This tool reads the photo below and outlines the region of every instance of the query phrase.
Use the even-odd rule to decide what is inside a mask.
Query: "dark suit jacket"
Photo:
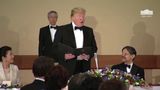
[[[56,61],[57,59],[57,53],[56,46],[57,48],[56,44],[56,40],[58,36],[57,31],[58,33],[58,28],[59,28],[57,25],[57,30],[55,35],[54,42],[52,42],[52,40],[49,26],[45,26],[45,27],[40,28],[39,39],[39,49],[38,53],[39,51],[39,56],[47,56],[55,59]]]
[[[132,75],[136,75],[139,76],[139,77],[144,79],[144,69],[143,69],[140,67],[134,64],[133,65],[131,69],[131,73]],[[113,65],[112,67],[112,71],[114,69],[118,69],[122,71],[127,72],[126,67],[124,63],[120,63],[122,64]]]
[[[60,41],[57,41],[63,44],[67,45],[73,48],[76,48],[76,43],[74,33],[72,24],[71,23],[60,27],[60,31],[59,34],[60,32],[59,36],[60,36],[58,40]],[[84,38],[83,47],[91,47],[93,52],[90,56],[93,57],[94,52],[97,52],[97,47],[95,39],[92,28],[91,28],[84,26],[83,27],[83,34]],[[61,64],[69,70],[71,74],[74,74],[75,73],[76,65],[77,61],[76,58],[72,60],[67,60],[67,62],[64,58],[64,54],[66,54],[62,51],[60,55],[61,55],[61,57],[60,64]],[[84,61],[85,65],[84,66],[86,70],[90,69],[90,60],[88,61]]]
[[[30,84],[24,86],[19,90],[46,90],[45,83],[45,82],[38,80],[36,80]]]

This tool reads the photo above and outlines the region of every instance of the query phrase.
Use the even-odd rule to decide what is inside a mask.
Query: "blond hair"
[[[80,7],[75,7],[77,8],[73,8],[71,11],[71,17],[75,15],[73,14],[80,13],[84,13],[85,15],[86,10],[85,9]]]

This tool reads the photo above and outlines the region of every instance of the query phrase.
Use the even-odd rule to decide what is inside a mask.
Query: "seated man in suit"
[[[127,46],[123,48],[122,51],[122,63],[121,64],[113,65],[112,67],[112,71],[114,69],[118,69],[125,72],[130,73],[130,74],[139,76],[139,77],[144,79],[144,69],[143,69],[135,64],[134,65],[134,61],[136,57],[137,53],[134,47],[128,46]]]
[[[48,25],[44,27],[40,28],[39,39],[39,49],[38,53],[39,51],[39,56],[45,56],[50,57],[56,60],[55,62],[58,62],[56,49],[56,40],[58,35],[57,34],[58,30],[58,26],[56,24],[58,17],[58,15],[56,11],[51,11],[49,12],[48,13],[48,17],[49,25]]]
[[[54,65],[54,60],[50,58],[43,56],[38,57],[36,60],[35,60],[33,64],[32,71],[35,77],[35,80],[30,84],[26,85],[21,88],[21,90],[46,90],[45,83],[45,77],[46,75],[49,71]]]
[[[85,9],[81,8],[78,7],[71,10],[71,23],[60,27],[59,32],[60,30],[59,38],[58,38],[62,44],[67,46],[75,50],[73,53],[68,47],[68,51],[62,50],[61,51],[61,57],[60,64],[67,68],[71,75],[74,74],[82,72],[84,72],[90,69],[90,65],[91,59],[93,56],[97,51],[97,47],[93,31],[93,29],[89,27],[85,26],[84,27],[85,15]],[[74,52],[78,52],[80,49],[81,51],[81,53],[80,54]],[[91,48],[87,50],[83,48]]]

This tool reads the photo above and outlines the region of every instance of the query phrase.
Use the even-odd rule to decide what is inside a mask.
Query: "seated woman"
[[[0,48],[0,83],[3,84],[5,82],[10,82],[11,85],[16,85],[20,84],[19,74],[19,70],[17,66],[12,64],[14,61],[14,55],[13,55],[11,47],[8,46],[4,46]]]

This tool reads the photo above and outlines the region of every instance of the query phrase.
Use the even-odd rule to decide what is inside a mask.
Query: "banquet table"
[[[156,86],[144,87],[137,86],[135,87],[130,87],[130,89],[128,90],[160,90],[160,86]]]
[[[20,88],[5,88],[7,89],[3,88],[0,88],[0,90],[20,90]]]
[[[136,87],[131,86],[129,90],[160,90],[160,86],[154,86],[146,87],[134,86]],[[0,88],[0,90],[20,90],[20,88],[11,88],[3,89],[5,88]]]

